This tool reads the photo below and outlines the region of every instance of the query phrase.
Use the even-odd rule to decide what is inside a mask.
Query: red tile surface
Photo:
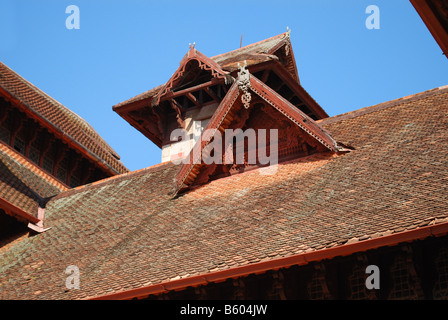
[[[41,119],[49,122],[53,125],[55,129],[62,133],[73,141],[77,142],[98,158],[98,160],[105,162],[109,167],[118,173],[124,173],[128,171],[119,159],[119,157],[116,153],[100,136],[86,121],[49,96],[26,80],[2,63],[0,61],[0,87],[20,101],[24,105]]]
[[[344,155],[319,155],[280,165],[276,175],[264,176],[254,171],[214,181],[174,199],[172,194],[173,180],[179,168],[168,163],[116,177],[59,194],[47,204],[45,225],[53,228],[39,235],[21,240],[0,253],[0,299],[78,299],[133,289],[174,279],[193,276],[290,256],[305,252],[313,252],[415,229],[448,221],[448,89],[438,89],[390,104],[329,119],[320,123],[338,141],[355,149]],[[79,290],[66,290],[64,270],[70,265],[78,265],[81,274]]]
[[[28,213],[36,217],[39,204],[44,204],[48,198],[68,189],[68,187],[60,183],[54,178],[46,173],[40,168],[29,161],[14,150],[0,141],[0,197],[8,201]]]

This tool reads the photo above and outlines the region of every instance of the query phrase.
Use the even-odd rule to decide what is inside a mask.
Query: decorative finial
[[[238,62],[238,67],[239,71],[238,72],[237,83],[239,87],[239,88],[243,93],[241,99],[244,106],[247,110],[250,107],[251,95],[249,91],[250,86],[250,74],[248,70],[246,69],[247,65],[247,61],[245,60],[244,66],[241,66]]]
[[[189,47],[190,49],[194,49],[195,47],[195,41],[192,46],[191,42],[190,44],[189,42]]]
[[[290,30],[289,26],[287,26],[287,33],[286,31],[287,35],[288,39],[290,37],[291,29]]]

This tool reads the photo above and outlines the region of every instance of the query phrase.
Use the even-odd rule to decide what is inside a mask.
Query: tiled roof
[[[54,129],[60,132],[65,136],[69,137],[72,141],[79,144],[93,154],[95,157],[104,162],[117,173],[123,173],[128,171],[121,162],[117,154],[86,121],[54,99],[46,94],[16,73],[4,64],[0,62],[0,87],[22,103],[40,119],[48,122],[52,125]]]
[[[30,214],[37,217],[37,209],[40,203],[43,206],[48,198],[68,189],[68,187],[62,184],[39,168],[27,160],[21,155],[0,141],[0,197],[8,201],[17,207]]]
[[[170,280],[193,276],[324,249],[398,233],[448,221],[448,117],[448,88],[432,91],[366,111],[328,119],[320,123],[337,141],[355,149],[343,155],[321,154],[279,165],[276,175],[260,175],[256,170],[217,180],[178,197],[171,195],[173,179],[179,168],[169,163],[109,179],[59,194],[47,204],[45,225],[53,229],[36,236],[22,240],[0,254],[0,299],[66,299],[91,297],[156,284]],[[64,269],[74,264],[80,268],[80,290],[66,290]]]
[[[273,58],[267,53],[276,48],[281,42],[286,40],[287,33],[283,33],[256,43],[245,46],[229,52],[212,57],[210,59],[219,64],[221,68],[227,71],[233,71],[237,69],[237,63],[247,60],[249,65],[270,60]],[[115,105],[114,110],[128,104],[146,99],[155,96],[165,85],[161,85],[156,87]]]
[[[218,63],[223,69],[228,70],[237,69],[236,63],[246,60],[248,60],[248,65],[250,65],[250,61],[257,62],[261,62],[266,61],[270,59],[269,54],[272,50],[278,46],[282,41],[287,40],[289,41],[288,37],[288,33],[283,33],[256,43],[252,44],[246,46],[226,53],[211,57],[211,59]]]

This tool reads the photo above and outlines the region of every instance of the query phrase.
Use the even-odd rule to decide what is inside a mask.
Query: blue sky
[[[243,46],[284,32],[290,27],[292,44],[302,85],[327,112],[331,116],[388,101],[448,84],[448,61],[408,0],[315,0],[255,1],[251,0],[229,1],[81,0],[44,0],[40,1],[2,0],[0,4],[0,28],[2,36],[0,43],[0,60],[22,76],[88,121],[121,156],[123,162],[131,171],[160,163],[161,150],[112,111],[112,106],[167,81],[188,49],[188,44],[196,41],[196,48],[209,57],[238,48],[243,33]],[[68,5],[77,5],[80,11],[80,30],[68,30],[65,23],[68,16],[65,12]],[[380,10],[380,29],[368,30],[364,24],[369,15],[365,12],[368,5],[376,5]]]

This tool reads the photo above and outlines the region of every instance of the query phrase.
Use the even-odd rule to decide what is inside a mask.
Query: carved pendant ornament
[[[246,69],[247,65],[247,61],[245,61],[245,63],[242,67],[239,63],[238,66],[239,70],[237,79],[237,83],[239,87],[239,88],[243,93],[241,99],[244,106],[247,110],[250,106],[251,98],[251,93],[249,92],[250,86],[251,88],[250,81],[250,74],[248,70]]]

